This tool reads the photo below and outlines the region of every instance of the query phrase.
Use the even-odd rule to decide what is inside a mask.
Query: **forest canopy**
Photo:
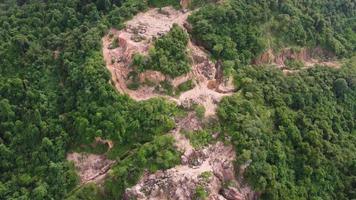
[[[356,194],[355,188],[356,144],[355,104],[356,100],[356,64],[349,63],[341,70],[330,69],[323,67],[319,67],[286,77],[278,70],[271,68],[258,68],[249,66],[238,68],[236,86],[240,89],[239,93],[222,101],[219,108],[218,113],[224,131],[232,138],[232,142],[236,148],[238,165],[250,163],[245,173],[248,182],[258,191],[262,193],[261,199],[354,199]]]
[[[288,1],[268,1],[246,0],[229,0],[217,6],[212,4],[204,7],[194,14],[189,17],[189,21],[192,25],[192,35],[202,44],[211,51],[214,57],[229,60],[234,60],[238,59],[242,64],[247,64],[254,58],[268,48],[277,49],[290,46],[313,47],[319,46],[333,52],[340,57],[350,56],[355,53],[356,47],[356,38],[355,34],[356,22],[356,5],[350,0],[337,1],[333,0],[301,1],[290,0]]]

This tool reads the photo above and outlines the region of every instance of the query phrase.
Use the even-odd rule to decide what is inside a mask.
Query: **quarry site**
[[[111,29],[107,35],[102,39],[104,60],[112,78],[111,82],[120,93],[126,94],[136,101],[142,101],[157,97],[163,97],[187,109],[196,103],[205,107],[205,117],[214,117],[218,102],[224,97],[235,93],[232,77],[226,78],[222,77],[221,63],[210,60],[207,51],[190,40],[187,49],[188,54],[192,61],[191,71],[184,75],[174,78],[165,75],[157,71],[148,70],[139,74],[140,87],[135,90],[128,89],[128,75],[132,71],[131,64],[133,56],[137,53],[147,55],[150,48],[155,40],[167,33],[174,24],[185,27],[187,18],[192,11],[175,10],[171,6],[160,9],[153,8],[138,14],[128,21],[123,30]],[[181,132],[182,130],[193,131],[202,129],[201,123],[194,112],[190,112],[185,118],[176,120],[176,128],[169,133],[176,141],[176,146],[182,153],[182,163],[173,168],[151,174],[147,172],[136,185],[126,190],[125,199],[171,199],[188,200],[193,198],[194,192],[197,187],[203,187],[210,192],[208,199],[221,200],[256,199],[259,195],[245,184],[243,178],[243,168],[238,170],[234,169],[235,152],[232,146],[219,142],[200,149],[195,149]],[[114,162],[105,158],[104,156],[86,154],[72,153],[68,155],[68,159],[74,162],[80,175],[81,183],[98,182],[103,179]],[[289,58],[304,60],[305,67],[311,67],[317,64],[323,64],[332,67],[340,67],[339,63],[331,62],[320,62],[312,58],[309,50],[301,50],[298,54],[288,50],[284,50],[278,54],[269,49],[268,51],[252,62],[257,65],[262,64],[274,64],[286,73],[293,73],[293,70],[284,69],[284,61]],[[176,96],[170,96],[157,92],[154,87],[143,83],[148,81],[156,85],[162,81],[167,81],[174,87],[191,79],[195,83],[195,87]],[[118,42],[117,48],[110,46],[116,38]],[[229,187],[224,187],[225,183],[229,183]]]
[[[172,79],[157,71],[147,70],[139,75],[141,86],[136,90],[129,90],[127,84],[128,75],[131,71],[130,66],[133,55],[137,53],[146,55],[154,40],[168,32],[174,23],[182,27],[190,13],[177,10],[170,7],[161,9],[151,9],[144,13],[140,13],[126,23],[126,28],[120,31],[111,29],[109,34],[103,38],[103,53],[106,64],[112,75],[112,81],[118,91],[127,94],[132,98],[138,101],[145,100],[155,97],[162,96],[177,103],[178,105],[189,106],[194,103],[203,105],[206,110],[206,116],[213,115],[217,104],[223,96],[231,95],[233,92],[232,80],[221,81],[216,79],[216,67],[214,63],[209,60],[209,55],[200,47],[189,41],[187,51],[193,63],[190,73]],[[184,92],[177,97],[168,96],[157,93],[154,86],[143,85],[144,81],[148,81],[156,84],[164,80],[168,81],[173,87],[192,79],[195,83],[195,87],[191,90]],[[117,38],[119,43],[118,48],[112,49],[110,47],[114,38]]]

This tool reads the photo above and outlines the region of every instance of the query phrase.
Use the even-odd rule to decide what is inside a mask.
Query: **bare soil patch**
[[[341,68],[341,63],[336,60],[336,56],[329,52],[320,48],[316,48],[312,49],[303,48],[299,50],[294,50],[290,48],[285,48],[279,52],[275,52],[271,49],[269,49],[254,60],[253,60],[252,64],[260,65],[263,64],[271,64],[275,65],[282,70],[286,74],[290,74],[300,71],[298,70],[286,69],[286,62],[289,60],[293,60],[300,61],[305,66],[300,69],[307,69],[318,65],[328,67],[337,68]]]
[[[115,162],[106,158],[107,157],[103,155],[99,155],[84,153],[79,153],[73,152],[75,153],[69,153],[67,156],[67,160],[71,161],[73,162],[80,177],[80,181],[82,185],[83,184],[90,182],[98,182],[102,180],[106,175],[106,174],[111,167]]]

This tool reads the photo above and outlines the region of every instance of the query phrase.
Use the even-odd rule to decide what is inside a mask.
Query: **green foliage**
[[[179,95],[179,93],[187,91],[193,89],[195,85],[193,81],[193,79],[192,81],[191,79],[187,81],[182,83],[177,86],[177,89],[176,93],[178,93]]]
[[[347,65],[340,70],[318,67],[300,72],[294,75],[284,76],[279,70],[265,67],[264,68],[242,67],[238,69],[236,80],[241,93],[237,95],[223,99],[218,110],[218,115],[221,121],[222,131],[230,135],[238,156],[237,160],[240,165],[251,162],[245,173],[246,177],[255,190],[261,192],[261,199],[351,199],[355,197],[354,180],[354,167],[356,144],[355,125],[355,114],[356,90],[348,89],[352,79],[356,73],[356,65]]]
[[[208,195],[208,193],[204,187],[199,185],[199,186],[196,187],[195,192],[194,200],[203,200],[207,199]]]
[[[115,199],[120,200],[126,188],[134,185],[139,179],[143,173],[145,169],[149,169],[152,173],[159,169],[167,169],[176,165],[180,163],[180,154],[173,147],[174,138],[168,136],[160,136],[155,138],[152,142],[147,143],[143,145],[135,152],[128,157],[120,161],[120,164],[114,167],[108,178],[105,182],[105,195],[106,199]]]
[[[109,83],[110,75],[104,64],[101,49],[101,38],[110,27],[122,28],[124,20],[154,4],[163,5],[176,3],[172,1],[151,1],[134,0],[112,1],[107,0],[89,1],[42,1],[5,1],[0,4],[0,98],[0,199],[65,199],[78,183],[78,177],[73,166],[65,160],[66,154],[73,146],[90,145],[97,136],[114,141],[114,147],[108,154],[119,161],[104,186],[103,193],[93,185],[87,185],[75,192],[71,199],[120,199],[126,187],[135,184],[146,168],[152,171],[169,168],[179,163],[179,154],[173,147],[172,139],[162,135],[175,127],[173,116],[180,112],[176,106],[161,99],[139,102],[135,102],[124,95],[119,95]],[[324,47],[341,56],[347,56],[355,53],[355,10],[351,0],[331,1],[257,1],[235,0],[215,6],[210,5],[200,10],[190,18],[193,28],[193,35],[207,47],[217,59],[224,59],[225,66],[233,66],[237,72],[236,83],[241,90],[240,94],[223,100],[219,113],[223,130],[231,136],[239,156],[238,163],[252,162],[246,172],[248,180],[265,199],[355,199],[355,111],[354,107],[356,82],[353,60],[341,72],[319,67],[288,78],[273,70],[242,67],[237,63],[246,63],[268,46],[266,40],[280,38],[281,43]],[[136,58],[134,62],[138,69],[154,69],[174,77],[187,73],[190,69],[186,49],[189,36],[180,28],[175,25],[168,34],[157,40],[148,58]],[[210,134],[204,132],[191,136],[195,146],[202,146],[210,142]],[[95,152],[103,153],[107,148],[101,147]]]
[[[207,131],[203,130],[198,130],[200,131],[188,132],[184,132],[185,135],[189,140],[192,146],[196,148],[201,148],[208,145],[209,144],[213,141],[213,138],[211,133]]]
[[[96,200],[105,199],[103,198],[102,197],[99,188],[93,183],[91,183],[84,186],[77,191],[73,194],[67,198],[65,199],[68,200],[77,200],[81,199],[90,200]]]
[[[304,66],[303,62],[293,59],[288,59],[290,60],[286,60],[285,63],[285,64],[288,69],[298,70],[296,69],[301,69],[303,66],[304,68]]]
[[[139,71],[143,71],[149,69],[156,70],[168,75],[172,77],[176,77],[185,74],[190,71],[190,66],[189,61],[186,50],[186,47],[188,43],[188,36],[182,28],[175,24],[174,24],[169,33],[156,40],[154,44],[154,48],[150,49],[149,53],[149,57],[145,58],[141,56],[135,56],[133,66],[135,66]]]
[[[170,5],[175,7],[178,8],[180,7],[180,1],[178,0],[148,0],[149,5],[155,7],[161,8],[167,6],[169,6]]]
[[[114,49],[118,47],[119,47],[119,41],[117,37],[115,37],[112,42],[109,46],[108,48],[110,49]]]
[[[209,3],[214,3],[217,1],[215,0],[190,0],[189,3],[188,7],[191,9],[193,9],[204,6]]]
[[[200,178],[206,183],[208,183],[210,179],[213,175],[214,174],[210,171],[206,171],[202,173],[199,175],[199,179]]]
[[[192,32],[193,36],[212,52],[213,56],[218,59],[233,60],[237,59],[244,64],[248,63],[265,49],[270,48],[292,46],[308,46],[315,47],[320,46],[333,52],[340,57],[353,55],[356,49],[356,32],[351,28],[355,26],[356,21],[354,17],[356,13],[355,5],[349,0],[333,1],[335,0],[303,1],[290,0],[281,2],[273,1],[229,0],[224,3],[219,5],[209,5],[204,7],[188,18],[193,27]]]
[[[334,81],[333,89],[334,87],[334,92],[337,97],[344,97],[345,94],[348,93],[348,85],[347,81],[343,78],[339,78]]]
[[[195,112],[197,116],[199,119],[203,119],[205,115],[205,107],[201,105],[197,105],[195,108]]]
[[[133,17],[133,15],[141,11],[148,9],[148,5],[147,1],[137,0],[124,0],[120,6],[114,6],[112,10],[108,13],[108,20],[112,26],[119,29],[124,27],[123,23],[125,19],[129,19]]]

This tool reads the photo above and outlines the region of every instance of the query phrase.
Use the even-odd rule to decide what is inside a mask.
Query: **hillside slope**
[[[234,0],[146,0],[74,0],[20,1],[4,0],[0,5],[0,199],[222,199],[356,199],[356,123],[356,5],[352,0],[278,1]]]

